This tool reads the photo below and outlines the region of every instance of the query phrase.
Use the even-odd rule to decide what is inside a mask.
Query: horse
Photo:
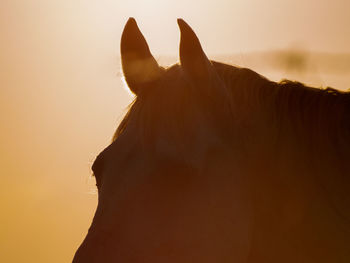
[[[75,254],[73,262],[127,262],[131,263],[220,262],[250,263],[257,262],[350,262],[350,168],[348,160],[350,149],[350,93],[330,88],[315,88],[296,81],[285,80],[274,82],[251,70],[214,61],[208,59],[196,34],[184,20],[178,19],[180,34],[179,63],[166,68],[158,65],[134,18],[129,18],[121,36],[121,60],[124,77],[135,98],[124,118],[120,123],[109,146],[98,155],[92,166],[98,190],[98,206],[87,235]]]

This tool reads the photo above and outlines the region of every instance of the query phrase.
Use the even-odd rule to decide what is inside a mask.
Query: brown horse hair
[[[317,136],[324,140],[327,138],[332,142],[336,144],[336,148],[340,148],[344,150],[350,148],[349,136],[350,134],[350,92],[344,92],[329,87],[325,88],[314,88],[306,86],[302,83],[285,79],[278,83],[269,80],[251,70],[244,68],[238,68],[220,63],[212,62],[219,75],[230,91],[230,99],[233,106],[233,113],[235,117],[240,115],[243,111],[247,111],[246,107],[254,107],[256,111],[261,111],[259,116],[267,116],[273,123],[277,127],[282,124],[289,125],[292,130],[301,136],[305,136],[305,130],[309,135],[308,139],[313,138],[319,133],[323,136]],[[141,108],[144,100],[152,97],[151,90],[149,95],[143,96],[142,94],[136,97],[134,101],[130,105],[127,113],[119,125],[113,137],[113,142],[121,135],[128,125],[132,115],[140,115]],[[171,73],[180,69],[180,65],[174,65],[167,70],[168,73],[162,83],[174,82],[174,78]],[[159,89],[165,89],[165,84],[154,83],[154,86],[160,85]],[[158,98],[153,98],[153,104],[156,104]],[[143,125],[147,125],[147,121],[142,121]],[[183,92],[179,87],[178,92]],[[155,87],[149,87],[150,90]]]

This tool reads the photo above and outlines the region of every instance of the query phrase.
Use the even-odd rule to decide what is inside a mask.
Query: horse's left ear
[[[180,45],[180,61],[182,66],[184,70],[192,79],[200,81],[200,82],[207,81],[209,76],[210,78],[213,73],[215,76],[215,71],[210,61],[207,57],[203,50],[199,40],[195,33],[187,23],[181,19],[177,19],[181,34]]]
[[[129,18],[125,26],[121,39],[121,59],[124,76],[127,83],[130,89],[134,94],[138,95],[141,89],[147,86],[151,83],[159,78],[161,74],[162,69],[158,64],[151,53],[147,43],[144,37],[138,27],[136,22],[134,18]]]

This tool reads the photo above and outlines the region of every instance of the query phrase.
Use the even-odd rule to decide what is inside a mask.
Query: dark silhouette
[[[125,27],[121,41],[122,65],[126,81],[136,98],[117,130],[112,142],[96,159],[92,168],[96,178],[99,198],[97,210],[86,238],[76,253],[73,262],[163,262],[221,262],[249,263],[264,262],[350,262],[350,167],[348,159],[350,155],[350,93],[330,89],[315,89],[293,81],[272,82],[249,69],[236,67],[209,60],[203,51],[197,36],[183,20],[178,20],[181,33],[180,52],[180,63],[165,69],[159,66],[153,57],[134,19],[130,18]]]

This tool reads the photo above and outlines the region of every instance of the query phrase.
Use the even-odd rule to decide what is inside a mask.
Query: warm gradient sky
[[[0,5],[0,164],[1,168],[0,201],[0,262],[69,262],[87,230],[95,208],[97,197],[94,191],[94,179],[90,178],[90,166],[96,154],[107,145],[127,105],[132,99],[122,86],[119,71],[119,40],[124,24],[129,16],[134,16],[147,39],[155,56],[160,59],[163,54],[177,56],[179,34],[176,22],[176,17],[182,17],[196,30],[208,55],[237,53],[244,58],[237,62],[245,61],[244,54],[254,51],[283,49],[293,47],[311,52],[340,53],[350,53],[350,0],[327,0],[218,0],[214,1],[168,0],[128,1],[113,0],[1,0]],[[349,74],[340,76],[329,74],[324,77],[319,71],[315,83],[349,89]],[[285,72],[274,72],[262,68],[267,75],[281,78]],[[301,74],[303,80],[309,79]]]

